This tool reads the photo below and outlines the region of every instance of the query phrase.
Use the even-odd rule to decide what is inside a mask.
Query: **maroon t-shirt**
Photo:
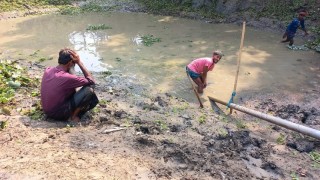
[[[67,100],[71,97],[71,95],[75,93],[75,88],[87,85],[94,84],[94,80],[90,78],[80,77],[77,76],[69,73],[58,67],[47,67],[43,75],[41,86],[41,101],[43,110],[45,113],[49,113],[53,111],[63,104]]]

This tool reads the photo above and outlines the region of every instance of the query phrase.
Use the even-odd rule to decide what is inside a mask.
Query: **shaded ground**
[[[143,87],[127,77],[115,74],[108,76],[101,74],[95,74],[98,81],[96,91],[101,101],[100,105],[84,119],[92,119],[89,124],[72,128],[68,127],[64,122],[56,122],[48,120],[33,120],[17,111],[30,108],[39,102],[39,97],[26,97],[22,94],[17,95],[14,102],[10,104],[11,109],[11,115],[0,115],[0,120],[8,120],[8,127],[0,132],[0,175],[1,179],[133,179],[290,179],[296,177],[303,179],[319,179],[319,164],[312,160],[310,152],[319,152],[320,148],[319,141],[241,114],[235,111],[234,115],[237,119],[222,114],[218,115],[208,107],[200,111],[197,104],[192,104],[168,94],[151,94]],[[296,105],[292,99],[287,100],[293,105],[273,99],[275,96],[269,98],[260,96],[264,101],[255,98],[247,100],[245,105],[261,111],[271,112],[284,118],[295,119],[297,123],[319,127],[319,106],[310,106],[302,107],[303,103]],[[41,77],[43,69],[35,64],[21,61],[22,65],[29,67],[29,72],[32,77],[37,78]],[[105,133],[105,131],[119,126],[125,129],[117,132]],[[318,92],[308,96],[316,99],[315,105],[319,103]],[[20,93],[28,90],[21,89]]]

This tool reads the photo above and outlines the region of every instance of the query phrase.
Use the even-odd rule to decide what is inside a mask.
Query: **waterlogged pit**
[[[213,49],[221,49],[225,55],[208,76],[208,87],[202,96],[205,106],[209,104],[206,97],[209,95],[227,101],[233,91],[242,27],[237,25],[215,24],[167,16],[157,16],[139,13],[100,13],[73,16],[51,15],[4,20],[0,21],[0,51],[5,58],[7,52],[13,52],[18,56],[28,54],[33,61],[38,61],[41,57],[45,57],[44,65],[56,65],[58,51],[64,47],[70,47],[77,50],[88,69],[92,71],[109,71],[135,77],[137,81],[156,92],[169,92],[193,102],[197,101],[191,89],[191,85],[186,76],[185,67],[192,59],[199,57],[210,56]],[[258,31],[247,26],[246,30],[237,89],[237,98],[256,92],[273,92],[284,89],[291,92],[301,91],[308,89],[319,91],[320,63],[320,54],[312,51],[294,51],[287,48],[285,44],[280,44],[281,34]],[[146,46],[142,42],[142,36],[151,36],[160,40]],[[108,28],[101,30],[85,30],[91,25],[100,25],[105,24]],[[301,45],[303,41],[296,37],[296,45]]]

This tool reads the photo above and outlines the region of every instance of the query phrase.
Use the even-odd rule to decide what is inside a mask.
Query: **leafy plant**
[[[157,42],[161,42],[161,39],[159,38],[157,38],[152,35],[149,34],[141,37],[142,39],[143,44],[146,46],[150,46]]]
[[[26,71],[19,66],[19,65],[14,62],[8,60],[6,61],[1,61],[0,64],[0,103],[7,103],[13,99],[16,89],[19,89],[21,86],[30,87],[31,79],[27,77],[25,77]]]
[[[201,115],[198,120],[200,124],[202,124],[206,122],[206,116],[205,115]]]

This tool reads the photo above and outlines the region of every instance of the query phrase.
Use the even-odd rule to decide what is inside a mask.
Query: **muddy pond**
[[[213,49],[222,50],[225,55],[208,76],[208,86],[202,97],[206,105],[210,104],[205,97],[209,95],[228,102],[233,89],[237,66],[238,53],[240,45],[242,26],[226,24],[213,24],[202,21],[165,16],[157,16],[140,13],[120,13],[89,14],[73,16],[57,15],[47,15],[4,20],[0,20],[0,51],[3,57],[23,56],[28,55],[32,61],[37,61],[43,57],[50,60],[43,61],[42,65],[56,65],[58,52],[62,47],[69,47],[74,49],[79,53],[89,70],[97,72],[110,70],[113,74],[120,74],[135,77],[136,81],[156,92],[168,92],[192,102],[197,101],[191,89],[191,85],[186,76],[185,67],[192,59],[199,57],[210,57]],[[320,65],[320,54],[313,51],[296,51],[288,49],[285,44],[280,43],[282,34],[261,31],[246,27],[243,51],[237,89],[237,98],[258,92],[274,92],[283,89],[293,92],[302,91],[306,89],[319,91]],[[150,35],[161,40],[149,46],[145,46],[141,41],[141,37]],[[105,24],[108,28],[104,30],[91,31],[86,29],[91,25],[95,25]],[[295,45],[303,45],[303,39],[296,38]]]

